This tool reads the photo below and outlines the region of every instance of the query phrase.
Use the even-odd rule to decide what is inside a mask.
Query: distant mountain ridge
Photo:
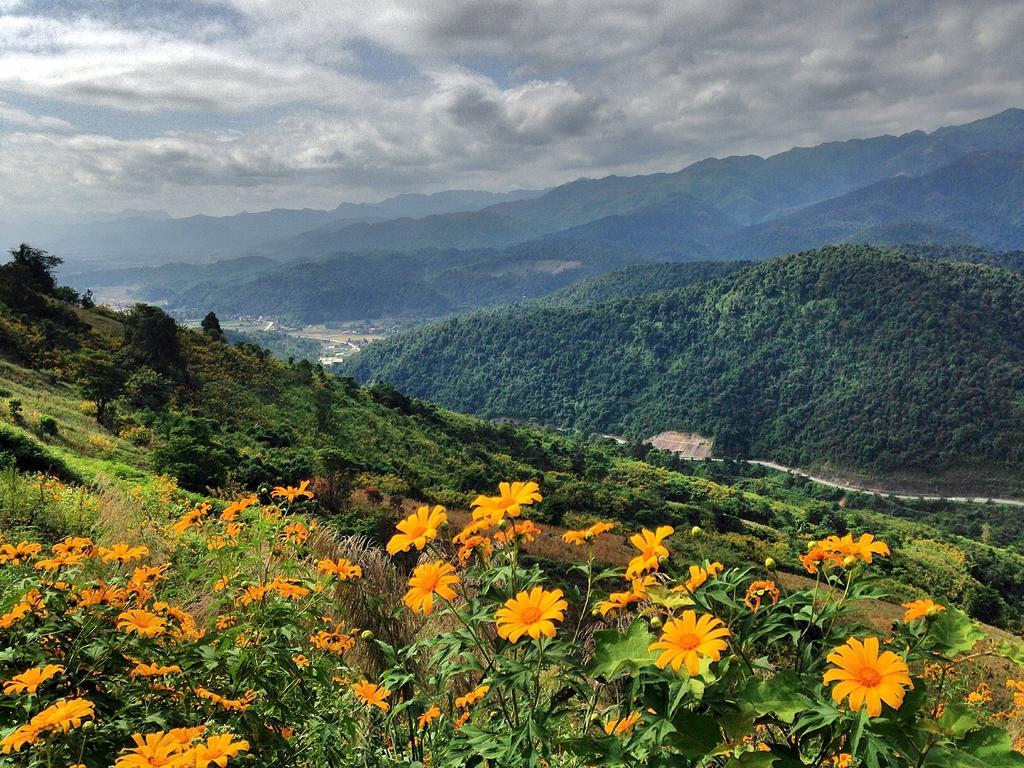
[[[108,267],[118,259],[130,258],[133,264],[155,264],[172,261],[210,261],[218,257],[231,256],[268,241],[275,241],[332,224],[354,225],[358,223],[408,217],[422,217],[442,213],[476,210],[502,202],[521,199],[542,193],[534,190],[517,190],[501,193],[467,190],[449,190],[430,194],[404,194],[376,203],[342,203],[332,210],[302,209],[277,209],[216,217],[203,215],[175,219],[160,212],[127,212],[102,216],[91,222],[78,222],[64,226],[36,226],[40,231],[22,228],[15,221],[0,225],[5,237],[13,242],[30,241],[43,248],[64,255],[73,270],[85,264],[98,264]]]

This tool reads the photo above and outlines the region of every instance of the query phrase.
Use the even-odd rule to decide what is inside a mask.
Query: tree
[[[15,264],[21,267],[38,289],[45,293],[51,293],[54,289],[56,284],[53,272],[64,260],[47,252],[22,243],[18,248],[9,251]]]
[[[125,337],[122,349],[127,361],[137,366],[147,366],[160,373],[176,379],[184,376],[184,363],[182,359],[178,335],[178,327],[174,319],[157,307],[140,303],[131,308],[125,318]]]
[[[123,370],[111,354],[104,350],[96,349],[76,355],[72,364],[74,377],[85,395],[96,404],[97,423],[106,424],[107,406],[120,392],[124,379]]]
[[[201,327],[204,334],[218,341],[224,341],[225,337],[224,333],[220,325],[219,320],[214,312],[210,311],[203,319],[201,323]]]

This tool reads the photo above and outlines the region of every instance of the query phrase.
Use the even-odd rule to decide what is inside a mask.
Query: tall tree
[[[9,251],[15,264],[21,267],[37,289],[45,293],[51,293],[57,285],[53,272],[64,260],[43,250],[22,243],[18,248]]]
[[[224,341],[225,337],[217,316],[213,311],[209,311],[203,319],[201,323],[202,330],[206,335],[219,341]]]

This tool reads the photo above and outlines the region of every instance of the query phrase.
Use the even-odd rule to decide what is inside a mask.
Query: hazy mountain
[[[616,243],[636,237],[647,247],[692,251],[721,236],[724,230],[756,224],[894,177],[926,175],[974,152],[1024,153],[1024,110],[1012,109],[988,118],[927,133],[918,130],[907,134],[828,143],[809,148],[797,148],[766,158],[747,156],[703,160],[675,173],[578,180],[528,199],[494,205],[476,213],[432,216],[421,219],[345,225],[336,223],[321,232],[274,244],[274,249],[259,251],[264,255],[287,258],[295,254],[310,257],[333,252],[376,249],[413,250],[424,247],[500,247],[567,230],[611,217],[632,217],[594,224],[599,235]],[[596,232],[583,229],[578,236],[593,239]]]
[[[727,239],[719,248],[719,254],[731,258],[763,258],[840,241],[891,242],[897,237],[920,241],[927,240],[942,243],[974,243],[997,249],[1020,248],[1024,242],[1024,154],[996,153],[971,153],[939,169],[919,177],[902,176],[881,181],[845,195],[814,205],[780,218],[747,228]]]
[[[281,240],[328,224],[345,225],[395,218],[480,209],[498,203],[538,195],[541,191],[519,190],[506,193],[453,190],[429,194],[406,194],[372,204],[343,203],[333,210],[304,209],[300,210],[280,209],[218,217],[200,215],[183,218],[172,218],[160,212],[128,211],[118,215],[99,215],[94,220],[57,224],[46,222],[7,222],[0,230],[4,238],[12,244],[25,241],[65,257],[70,271],[80,270],[85,266],[107,267],[129,263],[133,265],[178,261],[206,261],[235,254],[269,240]]]

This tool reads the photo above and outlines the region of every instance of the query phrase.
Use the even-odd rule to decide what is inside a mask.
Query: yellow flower
[[[585,529],[567,531],[562,538],[565,543],[571,544],[579,546],[592,541],[600,535],[613,529],[614,524],[606,522],[597,522]]]
[[[276,486],[271,492],[271,497],[276,498],[283,498],[292,503],[296,498],[303,497],[311,499],[315,496],[308,488],[310,480],[303,480],[298,487],[286,486]]]
[[[145,610],[136,609],[123,612],[117,616],[117,628],[128,634],[134,633],[141,637],[152,638],[163,634],[166,629],[166,622],[162,617]]]
[[[631,589],[623,592],[611,593],[607,600],[601,601],[596,605],[603,618],[612,611],[624,609],[633,603],[640,602],[647,598],[646,588],[656,582],[655,576],[647,576],[642,579],[638,578],[632,580]]]
[[[459,578],[451,564],[439,561],[417,566],[409,580],[409,589],[404,598],[405,603],[414,613],[431,614],[433,607],[434,594],[449,602],[455,599],[456,593],[451,587],[459,582]]]
[[[441,716],[441,711],[439,707],[433,704],[431,707],[418,717],[418,725],[421,730]]]
[[[515,644],[525,633],[535,640],[543,636],[551,638],[556,635],[555,622],[561,622],[564,617],[564,611],[568,606],[560,589],[549,591],[544,590],[539,586],[535,586],[530,592],[522,591],[514,598],[508,600],[495,616],[499,636]]]
[[[499,484],[499,495],[493,497],[481,495],[471,502],[474,520],[488,518],[496,523],[506,516],[515,517],[520,516],[522,507],[531,505],[535,502],[540,502],[543,498],[539,491],[537,482],[529,482],[503,482]]]
[[[127,563],[133,560],[140,559],[149,554],[149,549],[145,546],[140,546],[132,547],[126,543],[115,543],[111,548],[99,547],[98,552],[101,559],[104,563],[118,562],[119,563]]]
[[[418,550],[423,549],[427,542],[436,538],[439,529],[447,520],[447,514],[442,506],[438,505],[431,509],[427,506],[422,506],[412,515],[397,524],[398,533],[393,536],[387,545],[387,552],[393,555],[400,551],[407,551],[414,547]]]
[[[238,754],[249,750],[249,744],[247,740],[233,741],[234,737],[232,733],[225,733],[208,738],[205,743],[197,745],[194,750],[195,754],[195,763],[190,762],[189,766],[193,765],[197,768],[208,768],[211,764],[222,768],[226,766],[230,758]]]
[[[668,549],[664,546],[663,541],[674,533],[674,529],[670,526],[659,526],[655,532],[645,529],[630,538],[630,542],[641,552],[629,562],[626,573],[626,578],[634,578],[645,572],[658,570],[660,557],[668,557]]]
[[[936,603],[930,599],[926,598],[924,599],[903,603],[902,607],[906,609],[903,618],[904,623],[909,623],[918,619],[932,616],[940,612],[945,610],[945,606]]]
[[[13,677],[8,681],[4,683],[4,695],[11,695],[22,693],[35,694],[41,684],[64,671],[63,666],[48,664],[42,667],[35,667]]]
[[[364,680],[353,685],[352,689],[357,697],[365,703],[365,704],[375,706],[385,712],[389,710],[389,705],[385,700],[392,693],[387,689]]]
[[[490,690],[490,685],[481,685],[463,696],[455,698],[455,706],[459,709],[466,708],[472,706],[482,699]]]
[[[311,663],[310,659],[303,654],[297,654],[292,657],[293,663],[300,669],[308,667]]]
[[[660,639],[649,646],[649,651],[662,650],[661,654],[655,663],[661,670],[670,665],[677,672],[684,663],[690,676],[698,674],[702,657],[717,662],[728,645],[724,639],[731,634],[721,620],[708,614],[697,615],[694,610],[685,610],[681,618],[669,620],[665,625]]]
[[[839,683],[832,689],[832,698],[838,704],[848,697],[851,710],[857,711],[866,705],[869,716],[875,717],[881,714],[883,702],[894,708],[899,708],[903,701],[906,689],[912,685],[907,664],[901,657],[890,651],[879,652],[879,642],[877,637],[868,637],[863,642],[851,637],[846,644],[835,649],[826,658],[833,666],[826,670],[823,677],[824,685]]]
[[[607,735],[618,735],[631,733],[637,723],[641,718],[641,712],[633,712],[626,717],[621,719],[612,719],[604,724],[604,730]]]

